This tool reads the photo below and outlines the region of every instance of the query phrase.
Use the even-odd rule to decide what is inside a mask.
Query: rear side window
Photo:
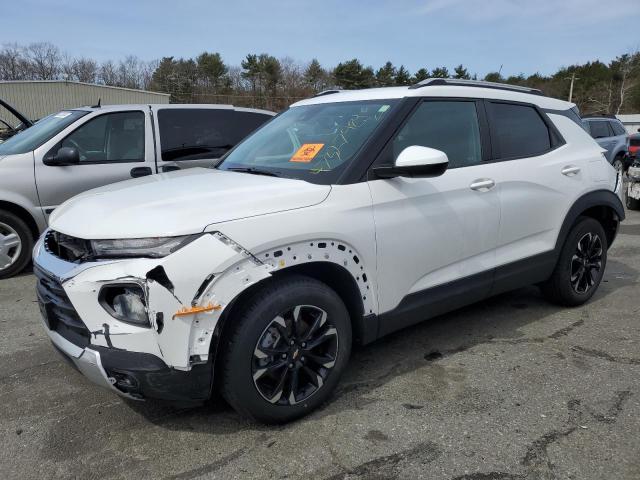
[[[624,127],[618,122],[614,121],[609,121],[610,125],[613,131],[616,136],[625,135],[626,135],[626,131]]]
[[[590,126],[590,130],[591,136],[595,139],[604,138],[608,137],[613,136],[613,133],[609,126],[609,122],[605,121],[589,121]]]
[[[215,159],[220,157],[233,147],[241,140],[271,117],[264,114],[248,112],[237,112],[231,109],[159,109],[158,118],[160,132],[161,154],[163,161],[176,161],[202,159]]]
[[[551,135],[548,127],[536,109],[530,106],[502,103],[488,102],[488,106],[491,125],[494,155],[502,159],[537,156],[551,150]]]

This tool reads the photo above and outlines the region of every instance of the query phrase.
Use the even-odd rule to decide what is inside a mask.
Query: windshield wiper
[[[262,175],[267,176],[277,177],[281,176],[277,173],[267,170],[251,167],[231,167],[226,170],[236,172],[253,174],[256,175]]]

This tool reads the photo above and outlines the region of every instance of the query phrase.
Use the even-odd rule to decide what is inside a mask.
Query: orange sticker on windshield
[[[324,144],[303,144],[290,159],[291,162],[296,162],[307,163],[311,162],[321,149],[323,148]]]

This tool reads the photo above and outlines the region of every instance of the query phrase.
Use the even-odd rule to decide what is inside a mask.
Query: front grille
[[[50,230],[45,237],[44,246],[48,252],[57,257],[67,261],[77,263],[89,259],[91,251],[90,244],[87,240],[81,239]]]
[[[86,347],[89,343],[90,337],[90,333],[86,326],[81,320],[59,281],[47,272],[37,266],[34,266],[34,273],[37,279],[37,295],[41,311],[50,330],[55,331],[72,343],[82,348]]]

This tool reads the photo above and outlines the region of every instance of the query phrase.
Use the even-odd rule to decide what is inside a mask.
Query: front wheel
[[[350,356],[352,334],[348,311],[339,296],[325,284],[309,277],[291,276],[273,280],[248,298],[237,314],[230,318],[231,328],[223,340],[222,361],[222,394],[229,404],[242,415],[267,423],[281,423],[295,419],[315,409],[328,398],[337,384]]]
[[[10,277],[22,271],[30,261],[31,257],[31,250],[33,247],[33,237],[29,228],[24,221],[12,213],[4,211],[0,211],[0,279]]]
[[[583,304],[591,298],[597,289],[602,279],[606,265],[607,257],[607,239],[602,225],[595,219],[581,216],[569,233],[562,248],[558,262],[550,279],[541,285],[543,292],[548,299],[554,303],[566,306],[577,306]]]

